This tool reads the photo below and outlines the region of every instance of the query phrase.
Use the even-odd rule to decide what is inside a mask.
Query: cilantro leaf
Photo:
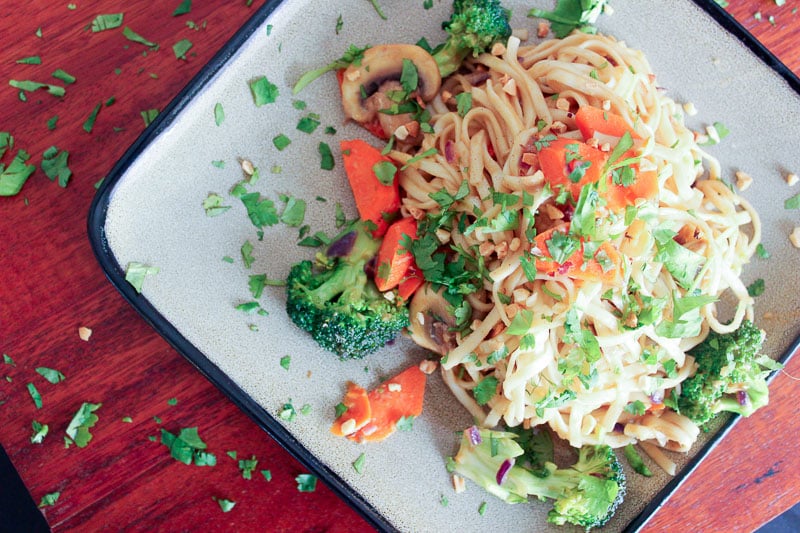
[[[216,193],[209,193],[209,195],[204,199],[202,204],[206,214],[209,217],[213,217],[218,216],[232,208],[229,206],[223,205],[223,197]]]
[[[35,170],[36,166],[25,164],[30,157],[28,153],[20,149],[14,157],[10,164],[4,169],[0,166],[0,196],[13,196],[19,193],[22,187]],[[0,156],[3,149],[0,146]]]
[[[472,106],[472,93],[468,92],[464,92],[456,95],[455,97],[457,105],[457,111],[460,116],[463,117],[471,110]]]
[[[495,396],[497,387],[499,382],[495,376],[487,376],[478,383],[473,389],[473,394],[476,401],[479,405],[485,405]]]
[[[66,434],[74,441],[77,446],[82,448],[88,445],[92,437],[89,428],[93,427],[98,420],[98,416],[93,413],[101,407],[102,403],[95,404],[84,402],[76,412],[69,424],[66,430]]]
[[[38,507],[41,508],[48,506],[52,506],[56,503],[60,496],[60,492],[56,491],[58,492],[54,492],[46,494],[42,497]]]
[[[785,200],[784,205],[784,209],[789,210],[800,209],[800,193],[799,193]]]
[[[260,107],[267,104],[274,103],[279,94],[278,87],[267,79],[266,76],[261,76],[249,82],[250,89],[256,106]]]
[[[50,94],[57,97],[63,97],[65,94],[65,88],[61,86],[25,80],[21,81],[15,80],[9,80],[9,85],[22,91],[32,92],[44,88]]]
[[[392,184],[397,172],[397,167],[392,163],[388,161],[380,161],[373,166],[373,172],[380,183],[387,186]]]
[[[183,0],[176,8],[172,15],[174,17],[189,13],[191,9],[192,0]]]
[[[415,417],[412,415],[404,416],[399,419],[396,424],[397,430],[402,431],[411,431],[413,427],[413,421]]]
[[[27,388],[30,395],[37,409],[41,409],[43,404],[42,403],[42,399],[40,394],[33,383],[27,383]]]
[[[673,276],[680,286],[686,289],[691,288],[698,273],[705,262],[704,257],[684,247],[674,240],[675,233],[667,229],[659,228],[653,232],[656,242],[657,252],[655,256],[655,260],[662,263],[668,272]]]
[[[196,427],[182,428],[177,436],[161,427],[161,442],[169,448],[171,457],[189,466],[193,461],[196,466],[216,466],[216,458],[213,454],[206,452],[207,446],[205,442],[200,438]]]
[[[574,28],[586,33],[597,33],[593,25],[596,21],[598,16],[603,12],[606,0],[558,0],[556,8],[550,11],[534,8],[528,12],[527,16],[542,18],[551,21],[551,28],[556,38],[565,38]]]
[[[220,126],[225,120],[225,116],[224,109],[222,103],[217,102],[214,107],[214,114],[215,122],[216,126]]]
[[[33,444],[41,444],[47,435],[49,431],[49,426],[46,424],[42,424],[39,422],[33,419],[32,424],[33,435],[30,438],[30,442]]]
[[[232,510],[237,502],[228,499],[212,497],[218,504],[223,513],[226,513]]]
[[[252,479],[252,473],[255,469],[258,463],[258,461],[254,455],[249,459],[243,459],[238,461],[238,466],[242,474],[243,478],[248,480]]]
[[[303,223],[306,210],[306,204],[305,200],[300,199],[293,197],[286,197],[285,199],[286,205],[280,217],[280,221],[290,227],[300,227]]]
[[[57,370],[45,367],[38,367],[34,370],[52,384],[56,384],[64,380],[65,376],[61,372]]]
[[[114,14],[105,14],[99,15],[92,21],[91,26],[92,32],[99,32],[119,27],[122,24],[124,15],[123,13],[116,13]]]
[[[765,282],[761,277],[749,285],[747,287],[747,291],[750,296],[755,297],[759,296],[764,293],[765,287]]]
[[[334,158],[331,150],[328,144],[324,142],[320,142],[318,146],[318,150],[321,157],[320,168],[324,170],[331,170],[334,168],[335,164]]]
[[[129,262],[126,268],[125,279],[133,286],[137,293],[141,293],[144,280],[147,275],[152,275],[156,274],[161,270],[157,267],[153,267],[139,262]]]
[[[352,464],[355,471],[359,474],[363,474],[366,459],[366,455],[362,452],[356,460]]]
[[[314,492],[316,488],[317,479],[314,475],[310,474],[300,474],[294,479],[297,483],[297,490],[301,492]]]
[[[186,60],[186,53],[193,47],[193,43],[189,40],[184,38],[177,42],[173,46],[173,51],[176,58],[182,60]]]
[[[260,229],[266,226],[271,226],[277,224],[279,220],[274,202],[268,199],[262,199],[259,192],[253,192],[242,195],[240,198],[242,202],[246,207],[248,216],[254,226]]]
[[[158,49],[159,45],[146,39],[132,30],[127,26],[123,30],[123,35],[129,40],[143,45],[149,48],[154,51]]]

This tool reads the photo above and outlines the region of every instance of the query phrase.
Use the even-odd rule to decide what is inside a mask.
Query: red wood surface
[[[0,364],[0,439],[37,502],[47,493],[61,491],[57,504],[43,510],[54,531],[101,529],[239,531],[369,531],[369,526],[321,483],[314,493],[299,493],[294,478],[305,470],[160,338],[115,291],[97,265],[86,237],[86,217],[97,183],[143,130],[142,110],[162,109],[255,11],[242,0],[194,1],[189,15],[171,17],[179,2],[76,0],[74,10],[65,2],[34,0],[0,8],[0,131],[9,131],[38,165],[42,152],[52,145],[69,152],[73,178],[63,190],[37,170],[17,197],[0,198],[0,349],[15,360],[16,366]],[[750,531],[800,500],[800,456],[792,452],[800,435],[800,420],[794,414],[796,383],[783,373],[775,379],[770,406],[740,423],[649,523],[647,530]],[[800,15],[792,14],[793,0],[779,8],[770,0],[731,0],[728,10],[796,72],[800,72]],[[173,432],[193,425],[218,458],[217,467],[184,466],[170,458],[162,444],[148,440],[165,428]],[[64,429],[83,401],[102,403],[91,443],[86,448],[63,447]],[[58,82],[49,76],[58,67],[78,77],[61,100],[39,90],[22,103],[8,79]],[[84,29],[97,14],[124,12],[124,24],[160,46],[156,53],[125,39],[119,30],[95,33]],[[228,451],[236,450],[239,458],[258,457],[258,468],[273,472],[269,483],[257,471],[251,480],[244,480]],[[67,375],[65,381],[52,386],[34,371],[39,366],[55,368]],[[50,433],[43,444],[30,444],[31,420],[50,425]],[[115,104],[102,108],[91,134],[81,127],[95,105],[114,96]],[[185,37],[194,44],[185,61],[176,60],[171,45]],[[43,397],[42,409],[35,408],[25,386],[33,382]],[[234,509],[224,514],[212,497],[236,501]],[[17,58],[40,55],[42,65],[15,64]],[[88,343],[77,336],[81,325],[94,331]],[[787,373],[800,375],[800,358],[788,365]],[[58,114],[58,128],[49,132],[46,121]],[[185,24],[190,20],[206,27],[196,31]],[[757,10],[764,14],[760,23],[752,17]]]

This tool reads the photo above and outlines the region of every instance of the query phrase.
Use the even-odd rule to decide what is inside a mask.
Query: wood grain
[[[0,365],[0,396],[0,439],[37,502],[46,492],[61,491],[57,504],[43,511],[54,530],[208,530],[368,531],[370,526],[322,484],[314,493],[298,493],[294,478],[306,470],[256,426],[151,329],[111,287],[95,261],[86,236],[86,215],[98,182],[145,127],[140,111],[163,108],[253,13],[243,0],[194,2],[190,14],[172,18],[171,13],[180,2],[112,1],[77,2],[73,11],[65,3],[35,0],[4,9],[0,24],[4,45],[0,57],[0,131],[10,131],[36,164],[51,145],[70,152],[71,182],[64,190],[37,171],[16,198],[0,198],[0,351],[16,360],[16,366]],[[800,500],[800,458],[792,452],[800,434],[800,420],[784,413],[794,413],[796,382],[783,373],[775,379],[771,404],[753,417],[741,422],[649,523],[647,530],[750,531]],[[732,0],[729,10],[795,72],[800,72],[800,16],[764,0]],[[186,466],[171,459],[162,444],[148,440],[163,428],[173,432],[195,425],[218,460],[216,468]],[[86,448],[64,447],[64,429],[83,401],[102,403],[91,443]],[[61,100],[39,90],[22,103],[6,80],[25,79],[58,83],[50,74],[60,67],[78,78]],[[124,24],[160,46],[157,52],[125,39],[119,30],[94,33],[85,29],[96,14],[124,12]],[[236,450],[239,458],[258,457],[258,468],[272,471],[270,483],[256,472],[251,480],[243,479],[229,451]],[[67,375],[65,381],[52,386],[34,371],[38,366],[54,367]],[[29,443],[33,419],[51,426],[43,445]],[[81,128],[94,106],[114,96],[114,104],[102,107],[91,134]],[[184,37],[194,43],[185,61],[176,59],[171,46]],[[36,409],[25,386],[33,382],[43,397],[43,408]],[[233,511],[223,514],[213,497],[236,501]],[[14,60],[33,55],[41,55],[42,65],[19,65]],[[80,325],[93,329],[88,343],[77,337]],[[800,358],[787,367],[788,374],[800,375]],[[47,120],[58,114],[58,128],[48,131]],[[751,16],[758,9],[764,14],[760,23]],[[205,29],[188,28],[189,19]],[[774,14],[775,26],[766,20]]]

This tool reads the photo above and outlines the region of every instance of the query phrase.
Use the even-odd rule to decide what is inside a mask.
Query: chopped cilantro
[[[284,150],[292,141],[284,134],[279,134],[273,138],[273,145],[280,151]]]
[[[175,56],[177,59],[186,60],[186,53],[192,48],[193,44],[190,40],[184,38],[174,44],[172,48]]]
[[[300,492],[314,492],[316,488],[317,479],[314,475],[310,474],[300,474],[294,479],[297,483],[297,490]]]
[[[156,274],[161,270],[157,267],[150,266],[139,262],[129,262],[126,268],[125,279],[133,286],[137,293],[141,293],[144,280],[147,275],[152,275]]]
[[[70,178],[72,173],[67,164],[69,154],[66,150],[59,152],[55,146],[52,146],[43,153],[41,167],[45,174],[51,181],[58,177],[58,186],[66,187]]]
[[[800,193],[799,193],[785,200],[784,205],[784,209],[789,210],[796,209],[800,209]]]
[[[132,417],[128,416],[126,416],[122,418],[121,421],[125,423],[132,423],[133,421]]]
[[[206,214],[209,217],[215,217],[229,210],[231,206],[222,205],[224,200],[222,196],[216,193],[209,193],[209,195],[204,199],[202,204]]]
[[[151,109],[147,110],[144,110],[140,112],[146,127],[150,125],[155,119],[159,113],[159,109]]]
[[[762,259],[768,259],[770,256],[770,254],[766,249],[763,244],[764,243],[759,243],[756,248],[755,251],[757,256]]]
[[[220,102],[217,102],[214,107],[214,113],[215,123],[218,127],[223,123],[225,119],[225,115],[224,111],[223,106]]]
[[[255,469],[258,463],[258,461],[254,455],[249,459],[243,459],[238,461],[238,466],[241,472],[244,479],[251,480],[252,478],[252,473]]]
[[[127,26],[123,30],[123,35],[129,40],[143,45],[149,48],[154,51],[158,49],[159,45],[146,39],[132,30]]]
[[[52,506],[56,503],[60,496],[60,492],[53,492],[44,495],[41,499],[40,503],[39,503],[38,507],[41,508],[48,506]]]
[[[196,466],[216,466],[216,458],[213,454],[206,452],[207,446],[205,442],[200,438],[196,427],[182,428],[177,436],[161,427],[161,442],[169,448],[171,457],[189,466],[193,461]]]
[[[334,158],[331,150],[328,144],[323,142],[319,142],[318,149],[321,159],[320,168],[324,170],[332,170],[335,165]]]
[[[217,168],[224,169],[225,167],[225,161],[223,160],[215,160],[211,162],[212,165]]]
[[[253,245],[247,239],[242,245],[240,251],[245,266],[248,270],[251,266],[254,260],[252,253],[253,249]]]
[[[223,513],[226,513],[232,510],[237,502],[228,499],[212,497],[213,500],[217,502],[219,506]]]
[[[182,0],[175,10],[172,14],[173,18],[174,17],[189,13],[191,10],[191,6],[192,0]]]
[[[303,223],[306,210],[306,202],[304,200],[289,196],[285,198],[286,205],[280,217],[280,221],[290,227],[300,227]]]
[[[42,400],[41,396],[33,383],[27,383],[27,388],[30,395],[37,409],[42,409]]]
[[[16,366],[16,364],[14,360],[7,354],[4,353],[3,356],[3,360],[5,364],[13,366]]]
[[[114,14],[102,14],[95,17],[91,24],[91,32],[99,32],[119,27],[122,24],[124,15],[123,13],[116,13]]]
[[[98,420],[98,416],[94,412],[98,410],[102,404],[95,404],[84,402],[76,412],[69,424],[65,432],[74,442],[77,446],[82,448],[87,446],[92,437],[89,428],[93,427]]]
[[[657,229],[652,233],[656,240],[657,250],[655,260],[663,263],[664,267],[675,279],[682,288],[690,289],[700,269],[706,261],[704,257],[682,246],[672,238],[676,235],[672,230],[663,229]]]
[[[286,370],[288,371],[290,367],[291,360],[291,356],[287,355],[280,358],[280,366]]]
[[[279,412],[278,417],[282,420],[290,422],[295,420],[296,416],[296,411],[293,405],[290,400],[289,402],[284,404]]]
[[[65,88],[61,86],[25,80],[21,81],[17,80],[9,80],[9,85],[22,91],[32,92],[41,89],[45,89],[50,94],[57,97],[63,97],[65,94]],[[20,95],[21,99],[24,95],[21,91]]]
[[[351,44],[347,51],[338,59],[323,67],[307,72],[297,81],[292,90],[293,94],[297,94],[307,85],[327,72],[346,68],[351,64],[359,65],[364,53],[368,47],[359,48]]]
[[[644,403],[639,400],[630,403],[625,406],[624,410],[629,413],[638,416],[644,415],[646,411],[646,407]]]
[[[321,123],[320,124],[319,116],[315,113],[311,113],[303,117],[299,120],[297,124],[296,129],[308,134],[313,133]]]
[[[725,125],[720,122],[714,122],[712,127],[716,133],[719,140],[721,140],[728,136],[730,132]],[[716,145],[719,141],[712,136],[708,136],[708,140],[702,143],[697,143],[704,146],[707,145]]]
[[[174,397],[169,399],[168,399],[166,403],[170,406],[174,406],[178,404],[178,399]]]
[[[277,86],[269,81],[265,76],[261,76],[249,82],[250,89],[256,106],[260,107],[267,104],[274,103],[279,94]]]
[[[398,168],[392,163],[388,161],[380,161],[373,166],[373,172],[380,183],[387,186],[393,183]]]
[[[354,469],[358,474],[362,474],[364,470],[366,458],[366,454],[362,452],[358,457],[352,464]]]
[[[49,426],[46,424],[42,424],[34,419],[32,422],[32,430],[33,432],[30,438],[30,442],[33,444],[41,444],[43,440],[47,435],[49,431]]]
[[[267,482],[271,481],[272,477],[271,471],[269,470],[261,470],[260,472]]]
[[[486,512],[488,505],[485,501],[481,503],[478,509],[478,512],[480,516],[483,516]]]
[[[45,367],[38,367],[34,370],[52,384],[56,384],[64,380],[65,376],[57,370]]]
[[[49,119],[48,118],[47,124],[48,130],[52,131],[56,129],[58,119],[59,119],[58,115],[54,115],[54,116]]]
[[[415,417],[412,415],[404,416],[399,419],[396,424],[397,430],[404,431],[411,431],[413,428],[413,421]]]
[[[425,158],[429,157],[438,153],[438,150],[435,148],[429,148],[423,152],[409,159],[401,168],[401,170],[405,170],[409,166]]]
[[[478,383],[473,389],[473,394],[477,403],[480,405],[485,405],[495,396],[497,387],[499,383],[496,377],[492,376],[487,376]]]
[[[274,202],[268,199],[262,199],[258,192],[243,194],[240,198],[247,210],[248,216],[254,226],[260,229],[266,226],[272,226],[278,223],[279,219],[277,213]]]
[[[29,56],[31,57],[27,57],[16,60],[17,65],[18,64],[39,65],[41,64],[41,60],[40,56]]]

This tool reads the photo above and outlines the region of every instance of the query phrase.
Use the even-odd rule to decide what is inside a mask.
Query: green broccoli
[[[442,24],[443,28],[449,35],[446,41],[434,50],[433,57],[437,63],[442,77],[447,76],[458,70],[462,62],[469,55],[477,56],[482,53],[488,51],[495,42],[507,40],[512,31],[509,25],[510,12],[501,6],[499,0],[453,0],[453,13],[450,19]]]
[[[319,254],[316,268],[312,261],[306,260],[293,265],[287,278],[287,312],[292,321],[300,328],[309,332],[320,346],[337,354],[342,358],[360,358],[380,348],[397,335],[399,331],[409,324],[408,309],[398,299],[388,300],[376,287],[366,271],[367,264],[377,252],[380,242],[373,238],[363,224],[359,222],[331,244],[326,255]]]
[[[765,356],[758,354],[764,339],[764,333],[751,322],[745,320],[738,329],[731,333],[725,334],[711,332],[705,340],[690,351],[698,366],[695,374],[682,383],[681,392],[677,399],[677,411],[700,425],[706,424],[717,414],[724,411],[738,413],[746,417],[769,402],[769,394],[766,379],[770,371],[782,366]]]
[[[588,528],[602,526],[613,516],[625,493],[626,481],[623,469],[612,449],[607,445],[585,446],[580,448],[577,462],[569,468],[561,469],[551,462],[546,462],[544,472],[536,475],[524,465],[525,454],[514,433],[488,430],[472,427],[464,431],[459,451],[454,459],[456,472],[473,481],[492,494],[509,503],[519,503],[527,501],[527,496],[534,496],[541,500],[554,499],[553,509],[548,514],[548,522],[559,525],[568,523]]]

